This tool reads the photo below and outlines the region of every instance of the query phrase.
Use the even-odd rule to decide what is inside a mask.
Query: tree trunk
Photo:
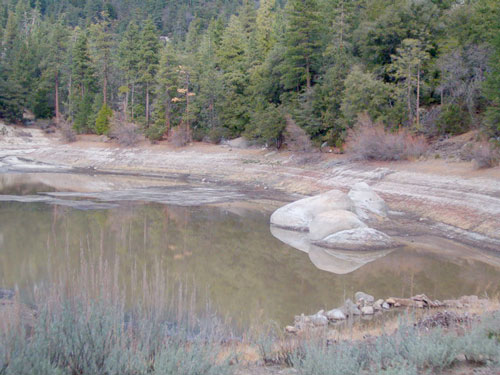
[[[147,83],[146,86],[146,125],[149,126],[149,83]]]
[[[60,118],[59,99],[59,88],[58,90],[59,83],[59,79],[58,72],[56,69],[55,76],[55,109],[56,123],[58,126],[60,122]]]
[[[417,87],[416,106],[416,119],[417,127],[419,126],[420,120],[419,112],[419,108],[420,84],[420,64],[418,64],[417,71]]]
[[[123,110],[124,114],[124,120],[127,121],[128,113],[127,115],[128,110],[129,92],[129,90],[128,89],[125,95],[124,106]]]
[[[409,113],[408,114],[409,124],[407,125],[411,125],[412,123],[412,117],[411,94],[411,86],[412,88],[411,81],[411,72],[410,68],[408,68],[408,72],[407,81],[408,90],[407,94],[408,96],[407,100],[408,110]]]
[[[107,76],[105,73],[103,81],[103,104],[107,104]]]
[[[308,90],[311,88],[311,84],[310,69],[310,64],[309,57],[306,57],[306,86]]]
[[[135,83],[136,82],[132,83],[132,87],[131,104],[132,108],[131,109],[131,113],[132,123],[134,120],[134,108],[135,90]]]

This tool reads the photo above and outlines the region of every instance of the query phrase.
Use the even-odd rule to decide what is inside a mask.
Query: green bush
[[[439,133],[442,134],[457,135],[466,132],[470,129],[471,122],[471,118],[468,112],[463,107],[456,104],[447,104],[449,105],[444,105],[437,121],[437,128]]]
[[[104,103],[98,113],[96,118],[95,125],[95,132],[99,135],[108,134],[108,133],[110,129],[110,120],[113,114],[113,112],[109,106],[105,103]]]

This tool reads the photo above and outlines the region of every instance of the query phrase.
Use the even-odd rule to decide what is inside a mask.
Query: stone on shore
[[[322,194],[302,199],[280,208],[273,213],[270,220],[271,224],[282,228],[305,232],[309,231],[309,225],[316,215],[325,212],[335,210],[345,210],[350,211],[353,209],[353,205],[349,197],[344,193],[338,190],[332,190]]]
[[[353,303],[350,299],[347,299],[344,304],[344,305],[341,309],[341,310],[345,315],[350,317],[355,316],[357,316],[361,314],[361,312],[357,306],[357,305]]]
[[[326,315],[329,320],[334,321],[345,320],[346,318],[345,314],[343,313],[341,309],[334,309],[327,312]]]
[[[318,241],[338,232],[358,228],[366,228],[367,226],[352,212],[345,210],[333,210],[331,211],[323,212],[316,215],[309,225],[309,238],[313,241]]]
[[[355,293],[355,300],[357,304],[365,302],[363,303],[367,304],[373,304],[374,300],[374,298],[373,296],[360,291]]]
[[[373,315],[374,313],[374,308],[371,306],[363,306],[361,309],[361,314],[364,315]]]
[[[310,316],[310,319],[313,325],[317,327],[324,326],[328,325],[328,320],[326,316],[324,315],[324,311],[322,310],[317,313],[317,314]]]

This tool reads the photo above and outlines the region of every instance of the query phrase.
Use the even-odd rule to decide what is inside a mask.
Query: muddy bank
[[[144,144],[134,148],[120,148],[113,144],[101,142],[96,137],[84,137],[74,144],[62,144],[57,138],[48,136],[36,129],[28,129],[32,137],[22,137],[15,134],[0,137],[0,171],[7,172],[73,173],[110,174],[141,176],[148,182],[161,178],[184,179],[188,181],[243,185],[251,193],[266,195],[275,200],[290,201],[304,195],[312,195],[335,188],[347,192],[356,182],[366,182],[387,202],[392,220],[391,228],[398,232],[424,231],[492,251],[500,250],[500,168],[476,172],[470,163],[448,162],[441,160],[393,163],[351,163],[343,156],[281,152],[259,149],[234,149],[229,146],[218,146],[203,144],[196,144],[182,148],[174,148],[166,144],[153,145]]]

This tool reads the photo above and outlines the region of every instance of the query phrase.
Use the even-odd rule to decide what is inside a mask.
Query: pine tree
[[[317,2],[316,0],[290,0],[287,5],[286,11],[287,19],[287,31],[285,37],[285,41],[286,49],[283,70],[283,81],[286,88],[300,90],[305,85],[308,90],[312,87],[313,79],[314,74],[317,72],[322,50],[321,39],[321,19]]]
[[[262,55],[262,59],[264,59],[276,42],[275,28],[276,16],[276,0],[261,0],[259,10],[258,8],[256,19],[256,28],[258,48]]]
[[[54,104],[56,123],[59,124],[61,115],[60,106],[60,88],[61,76],[65,67],[67,62],[68,40],[69,35],[67,29],[60,20],[51,27],[47,42],[47,49],[41,63],[41,67],[43,70],[43,75],[52,82],[52,84],[54,95]]]
[[[101,12],[101,18],[97,23],[90,26],[90,44],[92,55],[100,77],[102,89],[103,102],[106,104],[108,100],[108,85],[111,66],[111,55],[114,44],[114,40],[111,31],[111,23],[109,19],[109,15],[105,12]]]
[[[126,83],[128,90],[126,90],[125,107],[125,117],[128,110],[129,92],[131,96],[131,117],[134,118],[135,87],[139,76],[139,68],[140,56],[138,52],[140,48],[140,31],[137,25],[134,21],[131,21],[128,26],[124,34],[121,42],[119,46],[119,50],[118,54],[119,58],[119,67],[123,70]]]
[[[149,126],[150,110],[150,93],[152,86],[155,81],[155,76],[158,69],[160,43],[157,34],[157,30],[152,20],[148,19],[141,33],[139,54],[140,58],[138,66],[139,70],[139,81],[144,84],[146,98],[145,102],[146,106],[145,112],[146,122],[146,126]]]

